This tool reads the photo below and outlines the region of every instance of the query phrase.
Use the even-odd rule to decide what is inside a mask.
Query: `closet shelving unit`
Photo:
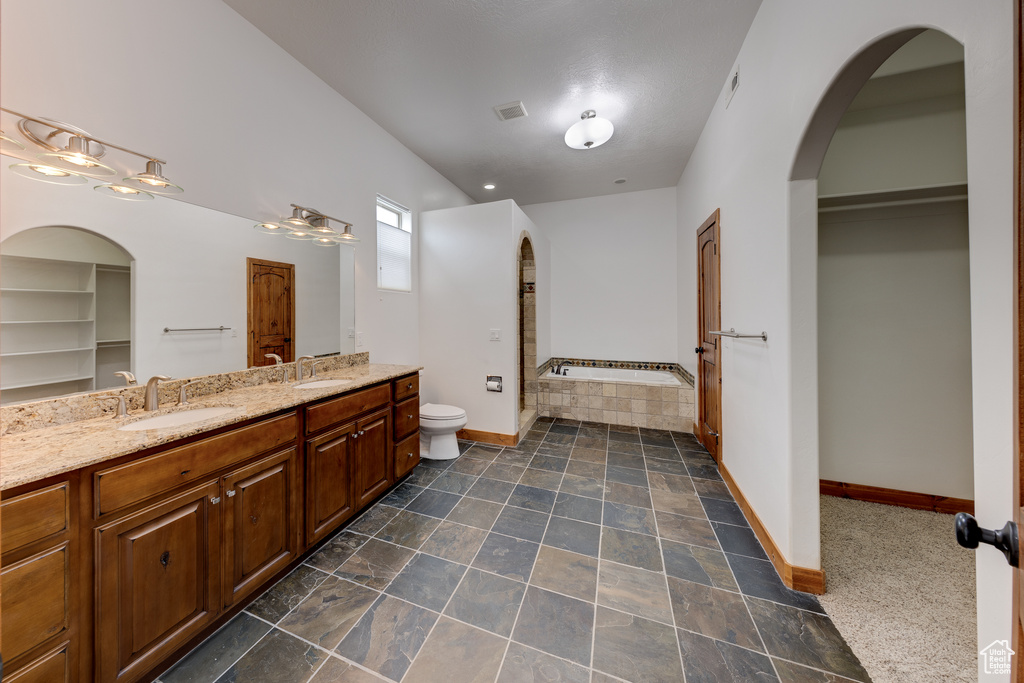
[[[130,274],[128,269],[88,263],[3,254],[0,258],[0,388],[3,404],[10,404],[51,396],[90,390],[113,385],[111,365],[116,364],[118,369],[128,369],[130,362]]]

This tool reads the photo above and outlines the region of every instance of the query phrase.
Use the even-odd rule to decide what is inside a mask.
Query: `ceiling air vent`
[[[528,115],[522,102],[518,101],[496,106],[495,105],[494,109],[500,120],[505,121],[517,118],[524,117]]]

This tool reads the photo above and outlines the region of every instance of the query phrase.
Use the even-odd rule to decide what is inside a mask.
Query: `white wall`
[[[521,230],[528,230],[539,262],[543,264],[547,241],[511,199],[491,203],[422,213],[420,217],[422,261],[420,271],[421,357],[424,367],[421,383],[422,401],[459,406],[467,411],[467,428],[506,435],[518,432],[518,396],[516,332],[518,279],[516,251]],[[537,267],[538,344],[540,348],[546,282],[542,273],[550,268]],[[486,392],[485,384],[487,375],[502,376],[503,392]],[[489,340],[490,329],[500,330],[501,341]]]
[[[819,219],[818,313],[820,478],[967,499],[974,497],[971,409],[971,352],[968,232],[966,201],[881,209],[822,213]]]
[[[134,371],[142,381],[155,374],[184,377],[245,369],[247,358],[246,257],[260,258],[295,264],[296,283],[296,356],[337,352],[341,343],[339,250],[349,247],[321,248],[308,243],[256,233],[252,221],[161,197],[147,202],[128,202],[109,199],[86,187],[60,187],[17,176],[5,167],[0,170],[0,240],[30,228],[52,225],[77,227],[99,233],[120,244],[133,258],[134,293],[132,325]],[[223,325],[233,329],[225,332],[164,334],[163,328],[217,327]]]
[[[962,96],[953,96],[909,105],[876,108],[851,112],[844,117],[831,143],[819,176],[818,189],[820,195],[845,194],[967,182],[966,115]]]
[[[790,182],[803,135],[824,93],[849,60],[881,37],[905,28],[933,27],[947,32],[965,45],[967,160],[971,189],[970,220],[971,336],[987,340],[971,349],[976,511],[983,526],[1000,527],[1013,513],[1012,469],[1013,249],[1013,4],[1007,0],[969,4],[954,0],[866,0],[856,3],[823,3],[812,0],[764,0],[739,54],[742,81],[728,108],[720,97],[679,182],[679,358],[693,360],[687,351],[695,337],[694,231],[715,208],[722,208],[722,325],[740,330],[768,331],[767,344],[730,339],[723,344],[723,460],[788,561],[800,566],[820,567],[818,496],[816,262],[816,181]],[[982,646],[998,638],[1009,638],[1011,571],[1000,554],[984,547],[977,554],[979,637]]]
[[[127,0],[83,3],[72,0],[4,0],[0,12],[0,98],[8,109],[66,121],[123,146],[167,159],[165,174],[186,189],[186,201],[254,219],[279,219],[294,201],[355,223],[354,233],[362,239],[356,254],[356,324],[364,336],[374,362],[417,363],[418,300],[416,295],[376,292],[375,196],[378,192],[407,206],[414,212],[471,203],[468,197],[220,1],[198,0],[140,4]],[[62,26],[75,26],[56,41],[43,38],[56,16]],[[413,234],[414,265],[419,241]]]
[[[551,356],[609,360],[677,362],[676,187],[525,206],[523,210],[551,241],[552,284],[551,297]],[[548,358],[538,354],[539,363]]]

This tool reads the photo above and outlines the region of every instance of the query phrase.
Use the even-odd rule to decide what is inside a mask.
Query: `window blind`
[[[377,245],[378,289],[411,292],[411,215],[407,210],[383,199],[378,197],[377,216]]]

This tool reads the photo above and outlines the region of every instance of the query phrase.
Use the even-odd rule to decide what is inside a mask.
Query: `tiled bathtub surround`
[[[138,386],[114,388],[8,406],[0,407],[0,436],[25,432],[46,427],[62,425],[114,414],[117,402],[101,398],[124,396],[129,411],[143,409],[146,378],[140,377]],[[276,366],[266,366],[226,373],[195,377],[174,379],[160,383],[158,393],[161,406],[172,405],[176,402],[182,384],[197,381],[187,389],[189,401],[229,390],[281,382],[283,375],[288,382],[295,379],[295,362]],[[319,372],[330,372],[369,363],[369,352],[317,358]],[[309,371],[309,360],[304,367]]]
[[[424,462],[401,484],[159,679],[164,683],[192,682],[356,683],[610,683],[623,681],[800,683],[868,681],[867,674],[813,596],[789,590],[782,584],[706,453],[689,434],[541,419],[515,449],[460,442],[461,457],[452,461]]]
[[[669,387],[639,383],[607,382],[594,380],[548,379],[546,367],[539,377],[538,412],[540,416],[599,422],[606,424],[661,429],[692,433],[694,414],[694,392],[692,384],[684,381],[681,387]],[[554,358],[549,362],[553,365],[564,362],[579,366],[650,370],[675,371],[677,364],[662,364],[610,361],[588,361]]]
[[[585,359],[553,357],[537,369],[539,378],[562,362],[569,366],[625,369],[638,370],[651,370],[672,372],[693,387],[695,381],[693,375],[678,363],[639,361],[628,361]]]

